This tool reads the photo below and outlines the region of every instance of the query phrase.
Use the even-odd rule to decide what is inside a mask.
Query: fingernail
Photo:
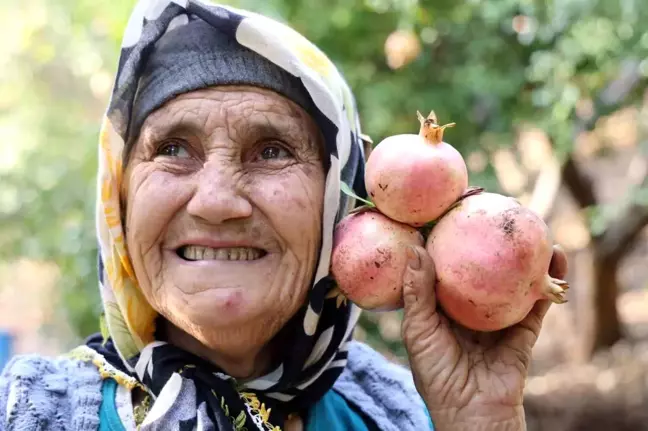
[[[410,246],[407,247],[408,263],[410,268],[414,270],[419,270],[421,267],[421,261],[420,256],[418,252],[414,247]]]

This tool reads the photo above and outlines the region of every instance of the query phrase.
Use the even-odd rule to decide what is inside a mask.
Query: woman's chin
[[[262,346],[272,339],[290,317],[294,304],[284,304],[282,308],[280,298],[270,297],[266,291],[242,287],[220,287],[202,291],[189,295],[184,294],[180,297],[170,298],[162,315],[185,333],[191,335],[210,350],[234,353],[241,349],[246,350]]]
[[[194,292],[181,298],[178,302],[180,314],[189,317],[192,322],[215,327],[223,327],[239,325],[247,321],[256,319],[259,315],[259,310],[264,308],[261,302],[263,298],[259,298],[260,292],[244,287],[236,286],[234,287],[217,287]]]
[[[263,298],[255,297],[243,288],[235,287],[205,290],[188,297],[176,298],[167,303],[167,308],[161,313],[175,328],[168,341],[186,350],[203,357],[221,366],[228,365],[226,358],[235,358],[256,350],[265,345],[279,329],[282,323],[276,319],[276,315],[265,313],[269,306],[263,303]]]

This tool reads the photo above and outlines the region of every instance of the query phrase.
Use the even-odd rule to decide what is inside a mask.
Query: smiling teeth
[[[208,247],[196,246],[185,246],[180,251],[181,256],[186,259],[194,261],[203,260],[217,260],[240,261],[246,261],[259,259],[262,255],[261,249],[243,247],[229,248],[219,248],[217,249]]]

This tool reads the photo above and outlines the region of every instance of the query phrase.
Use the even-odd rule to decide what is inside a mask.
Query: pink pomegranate
[[[423,246],[424,242],[422,235],[414,228],[394,221],[374,210],[370,210],[349,215],[338,224],[335,231],[331,265],[331,271],[342,293],[350,300],[360,307],[367,310],[383,311],[394,310],[402,307],[402,277],[407,264],[407,247],[413,245]]]
[[[480,331],[496,331],[513,325],[524,319],[538,299],[548,298],[557,303],[567,302],[564,297],[567,283],[549,276],[548,271],[553,252],[549,230],[543,220],[530,210],[522,206],[514,199],[494,193],[484,193],[468,196],[439,220],[432,230],[425,245],[435,264],[437,280],[436,291],[438,303],[450,318],[468,328]]]
[[[395,220],[414,226],[421,226],[438,218],[461,196],[468,184],[468,174],[466,165],[460,153],[453,147],[443,141],[443,132],[445,128],[454,126],[454,123],[438,126],[435,113],[431,112],[427,119],[417,112],[421,125],[419,134],[405,134],[388,137],[379,143],[369,156],[366,166],[365,183],[368,194],[380,212]]]

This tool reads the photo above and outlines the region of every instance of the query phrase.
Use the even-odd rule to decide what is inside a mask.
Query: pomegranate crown
[[[417,112],[417,116],[420,123],[420,128],[419,135],[423,137],[427,141],[433,144],[438,144],[443,142],[443,135],[445,128],[453,127],[457,124],[455,122],[439,126],[437,117],[434,111],[431,111],[427,118],[422,115],[418,110]]]

